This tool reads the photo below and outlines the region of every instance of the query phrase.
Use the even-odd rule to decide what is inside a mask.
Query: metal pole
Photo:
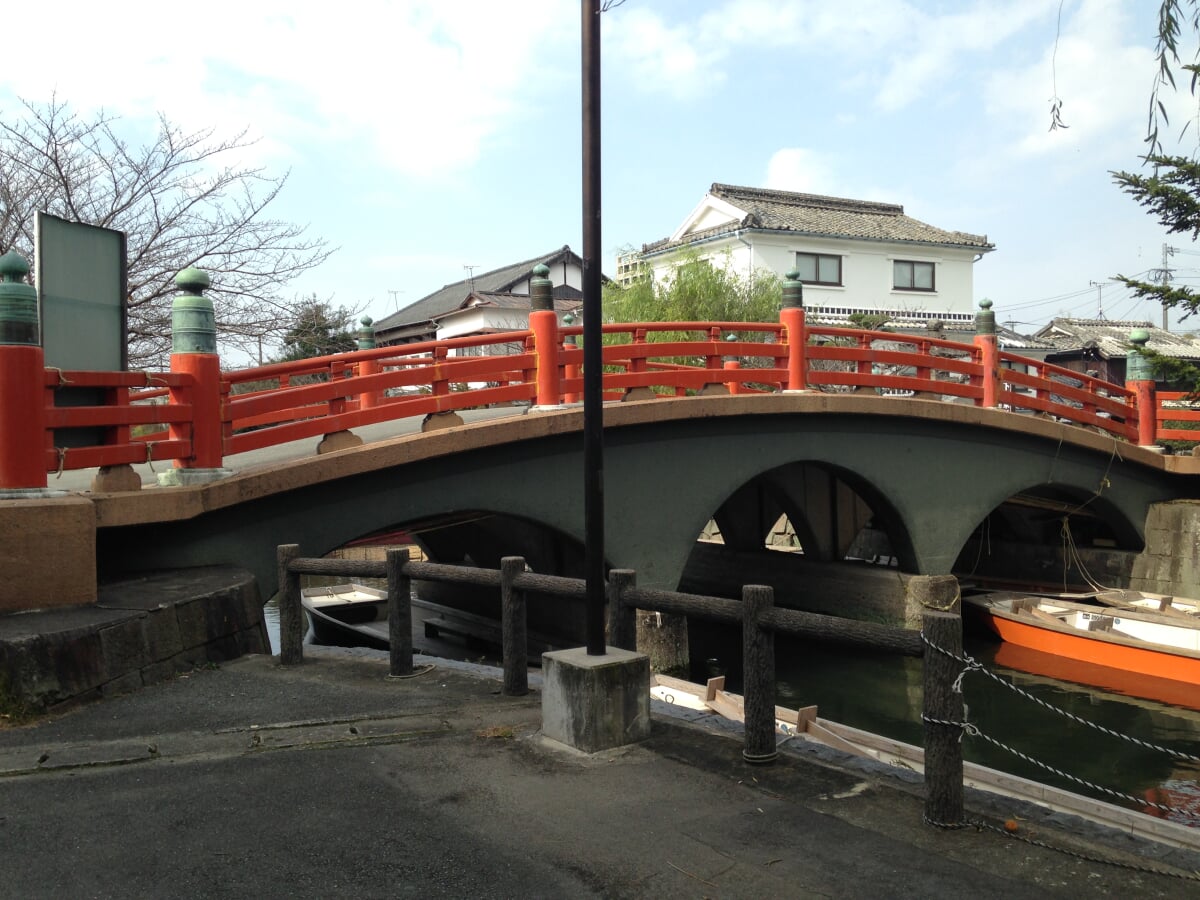
[[[605,594],[604,571],[603,436],[601,378],[601,167],[600,0],[582,0],[582,108],[583,216],[584,422],[584,499],[585,521],[586,633],[588,655],[605,655],[604,610]]]

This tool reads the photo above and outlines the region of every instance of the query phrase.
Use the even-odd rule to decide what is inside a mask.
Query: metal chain
[[[964,665],[964,669],[956,683],[960,687],[963,676],[972,671],[979,671],[1006,688],[1046,709],[1078,723],[1111,736],[1150,750],[1157,751],[1178,759],[1193,762],[1200,762],[1200,757],[1181,751],[1159,745],[1119,732],[1078,716],[1045,701],[1031,694],[993,672],[967,654],[960,657],[943,648],[932,643],[923,631],[919,634],[923,642],[932,649]]]
[[[1026,754],[988,735],[969,722],[957,722],[932,718],[922,715],[922,721],[931,724],[960,728],[964,734],[980,738],[1001,749],[1033,765],[1067,780],[1109,796],[1118,799],[1142,806],[1151,807],[1163,812],[1180,814],[1192,818],[1197,818],[1197,814],[1190,811],[1166,805],[1120,792],[1081,778],[1059,769]]]
[[[930,820],[926,817],[925,822],[936,827],[949,829],[953,828],[974,827],[982,831],[986,830],[1002,836],[1088,862],[1128,869],[1134,871],[1191,881],[1200,881],[1200,873],[1177,870],[1170,870],[1157,867],[1115,860],[1058,846],[1015,832],[1011,832],[981,820],[973,819],[958,825],[948,825]]]

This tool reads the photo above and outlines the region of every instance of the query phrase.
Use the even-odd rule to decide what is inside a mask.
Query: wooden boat
[[[301,603],[309,619],[314,643],[337,646],[363,646],[381,650],[390,649],[387,595],[386,591],[355,583],[302,588]],[[420,652],[428,651],[432,655],[462,657],[463,653],[443,641],[434,647],[432,643],[446,637],[458,638],[472,649],[493,649],[498,660],[501,641],[501,621],[417,599],[411,598],[414,631],[422,631],[427,645],[414,647]],[[531,665],[540,665],[542,652],[562,648],[563,643],[531,630],[527,635],[527,651]]]
[[[307,614],[315,643],[340,646],[364,646],[385,650],[389,649],[389,637],[387,617],[387,591],[352,583],[322,587],[303,588],[301,592],[301,604]]]
[[[1200,619],[1195,602],[1133,592],[1108,592],[1074,595],[1034,595],[1006,592],[992,592],[963,596],[964,611],[977,613],[1001,639],[1016,646],[1136,676],[1142,676],[1200,686]]]

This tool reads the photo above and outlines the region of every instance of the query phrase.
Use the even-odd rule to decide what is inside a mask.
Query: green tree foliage
[[[1159,93],[1162,87],[1176,88],[1175,69],[1190,75],[1189,89],[1194,95],[1200,79],[1200,48],[1192,54],[1192,62],[1184,63],[1180,56],[1180,40],[1186,30],[1200,37],[1200,0],[1160,0],[1155,52],[1156,68],[1149,99],[1146,140],[1151,157],[1161,152],[1160,125],[1169,125],[1169,116]]]
[[[357,348],[353,322],[354,312],[344,307],[335,308],[313,296],[300,301],[292,326],[283,337],[283,354],[278,361],[291,361],[351,351]]]
[[[761,269],[746,277],[735,272],[726,265],[715,265],[692,254],[679,263],[668,278],[660,282],[647,275],[624,287],[614,284],[606,285],[603,301],[605,320],[612,322],[644,322],[702,321],[778,323],[781,300],[781,284],[776,274]],[[664,339],[677,339],[678,335]]]
[[[1155,217],[1170,234],[1189,234],[1193,241],[1200,237],[1200,162],[1192,158],[1161,153],[1160,127],[1169,124],[1168,112],[1160,96],[1161,88],[1176,88],[1176,70],[1190,75],[1189,90],[1194,96],[1200,81],[1200,46],[1192,53],[1191,62],[1184,62],[1180,54],[1181,40],[1188,31],[1200,42],[1200,0],[1160,0],[1156,48],[1156,70],[1150,95],[1146,138],[1150,151],[1144,158],[1150,174],[1137,174],[1123,171],[1111,172],[1115,183]],[[1172,286],[1164,276],[1158,284],[1118,274],[1116,278],[1132,290],[1135,296],[1181,310],[1186,318],[1200,310],[1200,296],[1185,286]],[[1173,382],[1188,381],[1200,387],[1200,370],[1189,363],[1169,359],[1148,351],[1147,356],[1158,377]]]

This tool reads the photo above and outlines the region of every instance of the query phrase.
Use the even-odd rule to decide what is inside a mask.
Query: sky
[[[1113,184],[1109,170],[1139,170],[1154,61],[1158,0],[613,0],[602,18],[602,236],[604,272],[614,273],[616,252],[670,235],[716,182],[903,204],[906,214],[941,228],[985,234],[997,247],[975,265],[975,300],[991,298],[999,320],[1028,333],[1058,315],[1161,321],[1161,311],[1108,279],[1161,268],[1166,243],[1175,282],[1200,286],[1200,243],[1167,232]],[[272,211],[339,249],[325,264],[294,282],[291,288],[381,318],[452,281],[569,246],[581,252],[580,0],[356,0],[341,6],[297,0],[210,0],[202,6],[127,0],[116,16],[102,4],[68,0],[9,13],[0,88],[0,115],[19,116],[19,99],[42,103],[54,95],[82,115],[103,108],[132,132],[151,134],[159,112],[187,130],[214,128],[218,137],[247,129],[259,140],[237,162],[289,177]],[[1196,128],[1177,136],[1199,107],[1185,88],[1164,98],[1171,115],[1167,151],[1195,154]],[[1060,99],[1063,128],[1050,130],[1052,99]]]

